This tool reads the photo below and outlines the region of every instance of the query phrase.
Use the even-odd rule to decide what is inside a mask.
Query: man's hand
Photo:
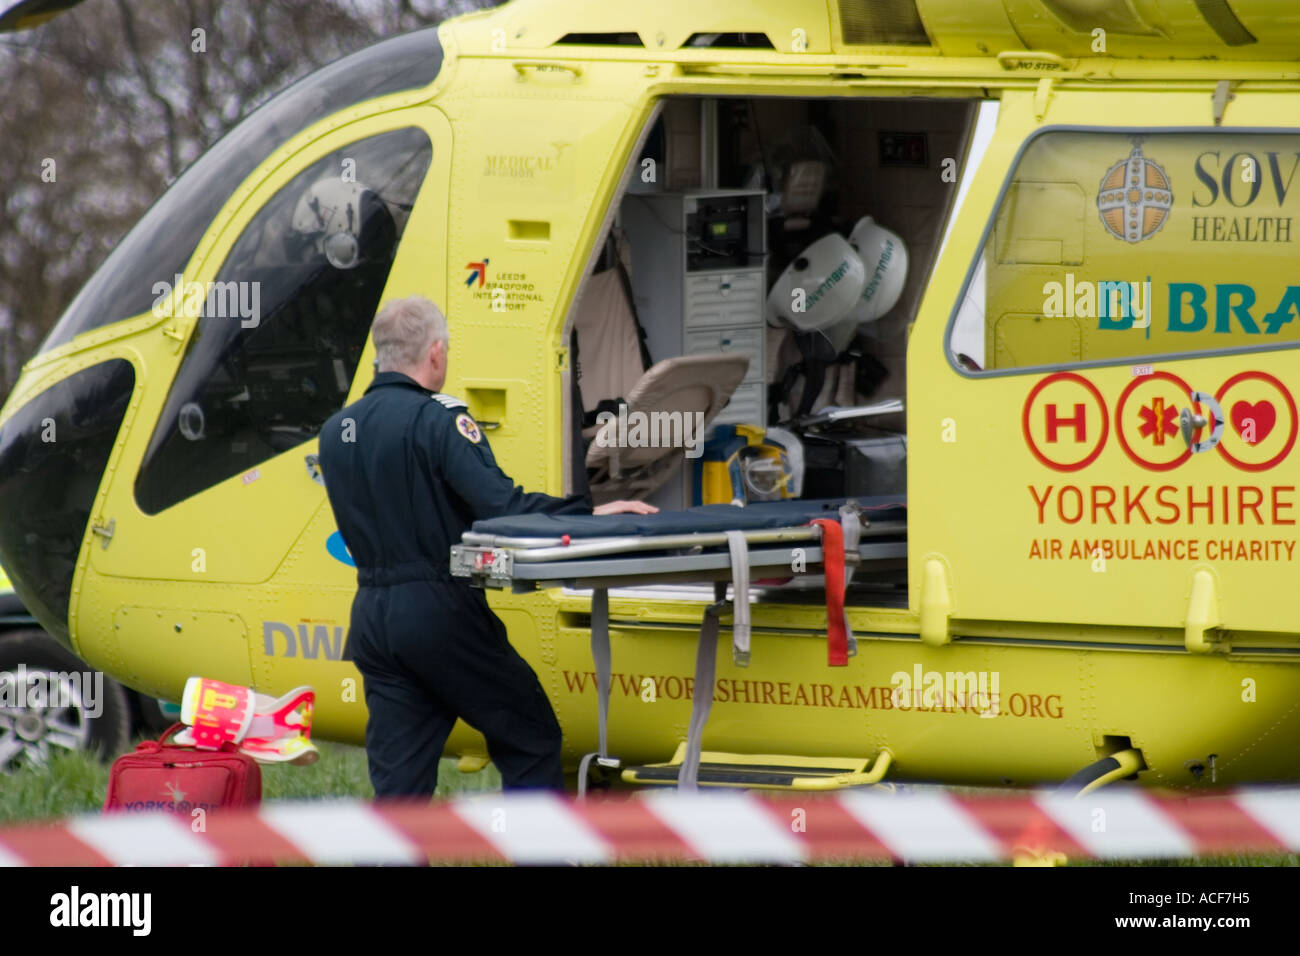
[[[657,507],[641,501],[629,500],[618,500],[598,506],[593,509],[593,515],[605,515],[626,513],[645,514],[652,514],[660,511]]]

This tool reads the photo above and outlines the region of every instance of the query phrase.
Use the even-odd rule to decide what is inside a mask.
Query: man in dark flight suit
[[[357,568],[358,589],[352,607],[347,653],[362,673],[369,716],[365,739],[371,779],[377,797],[432,796],[445,743],[457,716],[482,733],[506,788],[563,788],[560,726],[534,671],[509,643],[504,625],[491,611],[482,590],[449,576],[449,550],[476,519],[517,513],[590,514],[593,510],[586,495],[561,498],[521,490],[500,470],[481,430],[461,400],[439,393],[447,375],[447,320],[430,300],[413,297],[388,303],[373,321],[377,374],[363,397],[327,420],[320,434],[321,469],[336,522]],[[595,509],[595,513],[652,512],[653,506],[620,500]]]

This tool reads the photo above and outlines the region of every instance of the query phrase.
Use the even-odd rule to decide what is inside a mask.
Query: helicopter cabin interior
[[[906,498],[906,349],[908,334],[953,213],[980,103],[957,99],[678,97],[662,100],[628,166],[570,316],[569,470],[575,489],[585,481],[596,502],[639,496],[665,509],[795,498]],[[905,562],[873,569],[871,586],[906,596]]]

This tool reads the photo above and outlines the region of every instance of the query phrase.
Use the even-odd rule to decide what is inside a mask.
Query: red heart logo
[[[1257,444],[1266,439],[1276,423],[1276,412],[1272,403],[1264,400],[1252,404],[1240,400],[1232,406],[1230,416],[1234,427],[1243,438],[1252,437],[1244,434],[1247,424],[1253,422],[1253,443]]]

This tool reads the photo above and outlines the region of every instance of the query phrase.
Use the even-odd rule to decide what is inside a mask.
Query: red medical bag
[[[185,727],[178,723],[169,728],[157,741],[142,741],[134,752],[118,757],[111,769],[104,808],[105,812],[128,812],[169,811],[189,818],[195,809],[212,810],[254,807],[260,803],[262,787],[260,767],[254,759],[238,751],[232,743],[217,751],[203,751],[169,742],[170,738]]]

